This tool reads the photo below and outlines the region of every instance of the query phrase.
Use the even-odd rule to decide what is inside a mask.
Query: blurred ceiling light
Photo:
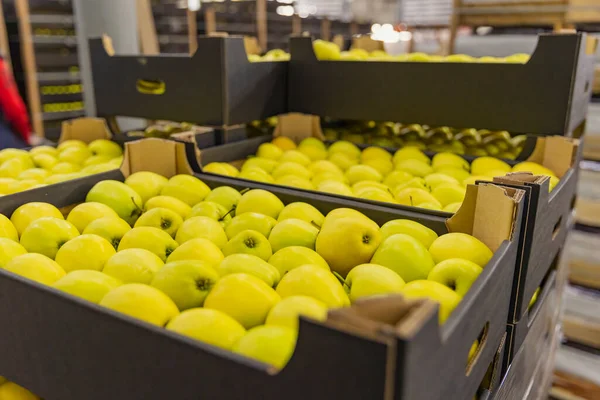
[[[201,1],[199,0],[188,0],[187,3],[188,3],[188,7],[187,8],[191,11],[196,11],[200,10],[201,5]]]
[[[294,13],[294,7],[292,6],[279,6],[276,8],[276,12],[278,15],[287,16],[292,16]]]
[[[376,33],[381,29],[381,25],[377,23],[376,23],[372,25],[371,30],[372,33]]]
[[[287,4],[293,4],[295,0],[277,0],[278,3]]]
[[[399,41],[409,41],[411,40],[413,35],[412,34],[410,31],[401,31],[403,32],[398,32],[398,35]]]
[[[476,28],[476,34],[479,35],[485,35],[489,34],[492,30],[493,28],[490,26],[481,26]]]
[[[374,24],[371,29],[373,33],[372,32],[371,39],[376,40],[382,41],[385,43],[396,43],[399,41],[408,41],[413,35],[409,32],[396,32],[391,24],[385,24],[381,25],[377,24]]]

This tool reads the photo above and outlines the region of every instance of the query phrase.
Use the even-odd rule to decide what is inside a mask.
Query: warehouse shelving
[[[60,121],[84,114],[82,88],[80,77],[76,33],[72,1],[44,0],[12,0],[3,3],[8,33],[8,40],[17,83],[30,111],[33,129],[36,133],[56,141],[60,131]]]

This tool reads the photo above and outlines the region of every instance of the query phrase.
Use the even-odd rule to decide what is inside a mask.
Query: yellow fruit
[[[363,163],[368,160],[375,159],[383,159],[388,161],[392,161],[392,156],[389,152],[384,149],[377,147],[368,147],[362,151],[361,155],[361,159]]]
[[[107,293],[123,283],[117,279],[98,271],[90,270],[77,270],[69,273],[54,283],[52,286],[57,289],[88,301],[98,304]]]
[[[381,228],[382,240],[386,239],[392,235],[402,233],[411,236],[420,242],[428,249],[433,242],[438,236],[436,232],[417,222],[405,219],[399,219],[386,222]]]
[[[512,168],[512,172],[530,172],[536,175],[544,175],[552,177],[556,177],[553,171],[537,163],[531,162],[522,162],[517,164]]]
[[[32,280],[45,285],[51,285],[59,279],[66,275],[65,271],[53,260],[41,254],[33,253],[28,253],[15,257],[5,265],[5,270]]]
[[[467,171],[471,168],[469,164],[464,158],[452,153],[439,153],[434,156],[432,160],[432,166],[434,170],[447,167],[463,169]]]
[[[492,251],[482,242],[473,236],[462,233],[448,233],[437,238],[431,245],[429,250],[436,264],[448,259],[457,258],[465,259],[473,262],[481,267],[485,267],[493,255]]]
[[[324,321],[327,317],[327,307],[323,302],[311,297],[299,295],[300,296],[291,296],[283,299],[276,305],[272,308],[267,317],[265,325],[274,325],[287,327],[297,331],[300,316],[306,317],[318,321]]]
[[[424,180],[426,185],[431,191],[438,186],[442,184],[459,184],[459,181],[451,176],[437,173],[433,173],[425,177]]]
[[[277,146],[281,149],[285,151],[290,150],[292,150],[296,148],[296,143],[295,145],[294,141],[287,137],[283,136],[278,136],[273,139],[271,143],[275,144]]]
[[[422,203],[430,203],[437,204],[441,205],[437,199],[433,195],[427,191],[423,189],[415,188],[407,188],[399,190],[395,194],[395,198],[398,203],[409,206],[417,206]]]
[[[455,184],[451,183],[447,183],[439,185],[432,190],[431,194],[441,203],[442,207],[444,207],[452,203],[462,203],[466,194],[466,188],[457,183]]]
[[[93,270],[102,271],[106,262],[116,253],[114,248],[110,242],[99,236],[90,234],[78,236],[70,240],[59,248],[56,254],[55,261],[67,272],[78,270]]]
[[[9,261],[16,257],[27,253],[26,249],[18,243],[19,242],[8,238],[0,237],[0,268],[4,268]]]
[[[88,225],[94,220],[105,217],[118,217],[117,213],[111,208],[104,204],[95,202],[86,202],[78,205],[70,211],[67,217],[67,221],[73,224],[77,228],[79,232],[83,232]]]
[[[399,185],[409,181],[414,176],[405,171],[400,171],[396,170],[391,172],[387,175],[385,177],[383,184],[391,188],[395,188]]]
[[[19,234],[20,236],[24,232],[31,222],[44,217],[51,217],[60,219],[64,219],[62,213],[54,206],[48,203],[38,202],[31,202],[33,203],[28,203],[21,206],[16,209],[11,216],[11,221]]]
[[[393,162],[395,166],[402,161],[411,159],[418,160],[427,164],[431,164],[431,161],[422,151],[415,147],[405,147],[400,149],[395,153],[393,157]]]
[[[504,173],[511,172],[511,168],[508,164],[501,160],[491,157],[479,157],[474,160],[471,164],[471,171],[472,175],[484,175],[485,177],[486,172],[493,170],[500,171],[504,171]]]
[[[445,322],[452,312],[460,302],[461,298],[457,293],[440,283],[426,280],[417,280],[406,284],[401,290],[401,293],[408,298],[428,298],[439,303],[439,323],[442,324]]]
[[[349,299],[341,284],[332,273],[320,267],[309,264],[293,269],[283,276],[276,289],[281,298],[286,298],[300,295],[314,298],[322,302],[328,307],[342,307],[350,305]]]
[[[452,177],[458,181],[461,182],[468,178],[470,176],[469,172],[463,169],[459,168],[448,167],[444,167],[437,170],[436,173],[446,175]]]
[[[6,382],[0,386],[0,400],[39,400],[39,397],[35,395],[26,389],[12,382]]]
[[[279,326],[258,326],[248,331],[245,336],[238,341],[233,349],[234,352],[263,362],[271,365],[277,368],[283,368],[292,356],[294,350],[296,339],[296,334],[293,329]]]
[[[9,239],[18,243],[19,239],[17,230],[11,221],[7,217],[0,213],[0,238],[5,238]]]

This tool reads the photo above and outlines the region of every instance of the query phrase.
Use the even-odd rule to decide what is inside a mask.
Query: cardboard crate
[[[549,177],[537,176],[525,173],[513,173],[494,178],[494,182],[521,188],[529,191],[528,202],[525,213],[525,220],[521,237],[523,250],[521,268],[516,275],[512,301],[513,307],[509,323],[515,323],[521,320],[534,293],[557,260],[565,241],[570,225],[577,195],[578,167],[582,156],[581,147],[578,140],[556,137],[538,138],[538,144],[529,159],[538,163],[552,170],[560,180],[552,192],[549,192]]]
[[[226,126],[250,122],[283,113],[287,110],[287,62],[248,62],[243,37],[199,37],[197,50],[194,55],[160,55],[150,56],[128,55],[114,55],[109,37],[90,39],[90,53],[97,114],[101,116],[124,116],[194,122],[200,125],[215,126]]]
[[[289,69],[288,111],[341,119],[388,121],[404,121],[412,123],[425,123],[432,126],[472,127],[521,133],[565,135],[576,129],[584,120],[592,89],[593,58],[596,42],[582,33],[574,34],[540,34],[537,46],[528,63],[524,64],[465,63],[371,62],[318,61],[315,55],[310,37],[295,37],[290,40],[291,58]]]
[[[406,301],[400,296],[378,298],[332,313],[326,324],[301,320],[296,350],[288,365],[278,372],[262,364],[108,310],[0,269],[0,318],[3,322],[0,332],[0,370],[4,376],[49,399],[80,400],[142,398],[147,400],[171,398],[175,390],[179,398],[192,399],[201,394],[212,399],[246,398],[248,394],[263,399],[332,399],[445,399],[451,392],[455,398],[472,398],[489,370],[488,389],[499,375],[511,289],[517,258],[524,191],[487,184],[469,186],[466,205],[451,219],[399,210],[285,188],[281,188],[199,173],[193,144],[154,139],[128,143],[122,169],[4,197],[0,201],[0,211],[7,216],[20,205],[32,201],[47,201],[62,209],[82,202],[92,185],[104,179],[124,180],[133,171],[149,170],[168,176],[180,173],[193,173],[212,188],[227,185],[240,189],[259,188],[270,190],[284,202],[308,201],[324,213],[339,207],[355,208],[380,224],[392,219],[411,218],[439,232],[458,231],[473,234],[494,250],[494,256],[444,325],[439,327],[437,305],[426,300]],[[470,347],[478,337],[480,344],[472,361],[467,362]]]

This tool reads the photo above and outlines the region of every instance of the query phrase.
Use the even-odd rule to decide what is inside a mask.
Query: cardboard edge
[[[303,139],[310,137],[313,137],[323,141],[326,140],[321,128],[320,117],[312,115],[297,113],[290,113],[278,116],[278,122],[272,137],[285,136],[293,140],[298,143]]]
[[[63,121],[61,127],[61,133],[58,142],[59,144],[67,140],[80,140],[88,144],[95,140],[100,139],[110,140],[112,138],[112,134],[108,126],[106,119],[102,118],[82,117]]]
[[[569,169],[573,167],[576,161],[580,143],[579,139],[574,139],[561,136],[538,137],[536,145],[532,153],[525,161],[535,162],[551,170],[558,178],[562,178]]]
[[[457,232],[469,234],[480,240],[494,252],[498,250],[503,241],[512,239],[516,223],[516,217],[518,209],[517,205],[523,198],[526,191],[483,182],[478,185],[468,185],[467,193],[461,207],[453,217],[449,218],[446,222],[449,232]]]
[[[185,143],[176,141],[153,138],[149,138],[136,141],[128,142],[125,146],[123,162],[120,168],[122,174],[126,177],[136,172],[143,171],[154,172],[168,178],[178,174],[185,174],[194,175],[194,170],[189,162]]]
[[[112,39],[109,35],[105,34],[103,35],[102,36],[102,43],[105,51],[107,55],[112,57],[115,53],[113,45]]]

